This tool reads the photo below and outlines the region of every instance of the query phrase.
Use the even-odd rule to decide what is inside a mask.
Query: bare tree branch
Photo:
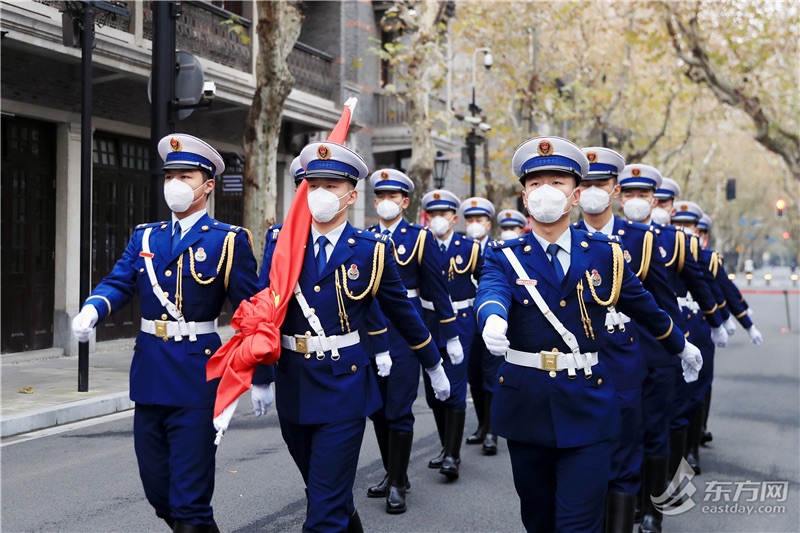
[[[661,128],[659,132],[651,139],[647,146],[637,151],[629,153],[627,160],[628,162],[640,161],[645,158],[665,134],[671,115],[671,108],[677,94],[673,92],[668,99]]]

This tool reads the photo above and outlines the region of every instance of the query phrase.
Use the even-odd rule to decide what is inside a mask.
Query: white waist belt
[[[678,297],[678,304],[682,307],[687,308],[695,312],[699,311],[700,308],[698,303],[694,299],[689,292],[686,297]]]
[[[539,352],[533,353],[509,349],[506,354],[505,359],[511,364],[548,371],[560,371],[568,369],[571,366],[576,369],[589,369],[598,363],[598,352],[583,353],[576,355],[571,353],[551,352]]]
[[[464,300],[456,301],[451,302],[455,311],[461,310],[473,306],[474,302],[474,298]],[[432,302],[425,300],[421,298],[420,300],[423,308],[429,310],[434,310],[434,306]]]
[[[410,298],[414,298],[419,296],[418,290],[416,289],[407,289],[407,297]]]
[[[180,323],[176,321],[172,321],[150,320],[141,318],[141,331],[167,340],[174,337],[177,340],[181,340],[183,336],[188,336],[190,341],[196,341],[196,335],[207,334],[216,332],[216,325],[215,321],[196,322],[188,322]]]
[[[319,357],[319,353],[331,351],[335,348],[342,348],[352,346],[360,342],[360,338],[358,330],[350,333],[342,335],[326,336],[325,337],[300,335],[291,336],[281,335],[281,346],[295,352],[305,354],[312,352],[318,352],[318,360],[325,356]]]

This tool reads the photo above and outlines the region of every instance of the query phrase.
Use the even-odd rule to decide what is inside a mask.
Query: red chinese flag
[[[270,270],[269,286],[248,300],[242,302],[231,320],[231,326],[237,333],[216,352],[207,363],[207,380],[221,378],[217,392],[214,411],[215,419],[242,394],[250,388],[254,371],[258,363],[273,364],[281,356],[280,327],[284,320],[288,305],[302,269],[303,255],[295,252],[304,248],[307,242],[311,223],[311,217],[307,202],[307,183],[305,179],[297,189],[279,236],[273,255],[273,264],[282,266]],[[356,99],[351,97],[344,105],[342,116],[327,140],[344,145]]]

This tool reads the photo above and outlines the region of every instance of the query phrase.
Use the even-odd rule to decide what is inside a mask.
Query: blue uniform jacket
[[[100,321],[128,303],[136,290],[140,295],[142,319],[174,321],[156,297],[145,268],[142,241],[146,228],[151,227],[150,245],[155,273],[159,283],[169,300],[175,303],[177,282],[182,283],[182,311],[186,321],[204,322],[216,320],[227,296],[235,310],[241,301],[257,293],[256,263],[246,230],[211,219],[207,214],[198,220],[184,237],[175,253],[171,251],[171,223],[163,222],[140,225],[136,227],[125,251],[108,276],[99,283],[85,303],[96,307]],[[206,381],[206,362],[222,343],[217,333],[198,335],[196,342],[190,342],[186,336],[180,341],[163,339],[141,331],[136,339],[130,377],[130,397],[135,403],[190,407],[213,407],[218,380]],[[178,260],[182,257],[182,271],[178,272]],[[219,263],[223,253],[226,259]]]
[[[419,294],[418,299],[413,299],[417,306],[419,297],[433,304],[434,310],[421,310],[435,341],[439,333],[447,339],[455,337],[458,333],[456,321],[448,291],[442,258],[437,251],[437,246],[434,238],[428,230],[417,224],[409,223],[402,218],[391,236],[399,274],[406,288],[410,290],[417,289]],[[394,331],[390,335],[390,349],[403,350],[399,336]],[[367,231],[377,232],[381,229],[379,225],[373,225]]]
[[[361,329],[372,309],[373,296],[378,300],[385,315],[402,333],[407,344],[416,350],[424,368],[434,367],[440,360],[440,355],[412,303],[408,300],[406,290],[398,274],[391,245],[382,236],[354,228],[347,223],[321,275],[317,274],[313,243],[310,236],[304,251],[304,262],[298,283],[310,307],[315,310],[327,335],[340,335]],[[275,371],[278,410],[281,416],[296,424],[315,424],[345,421],[368,416],[380,407],[381,401],[374,373],[371,368],[369,355],[361,344],[339,349],[340,357],[334,361],[329,351],[321,361],[312,352],[307,359],[303,354],[283,349]],[[291,336],[314,332],[294,297],[288,307],[287,314],[281,329],[282,334]]]
[[[617,238],[570,228],[572,241],[569,268],[562,283],[558,282],[548,257],[535,237],[531,234],[509,241],[494,241],[486,251],[484,267],[475,303],[479,329],[483,329],[486,319],[494,313],[508,321],[507,336],[513,349],[529,352],[552,351],[570,352],[567,345],[535,304],[524,284],[516,283],[519,278],[501,251],[508,247],[520,261],[550,310],[577,339],[581,352],[597,352],[603,339],[599,333],[604,324],[606,307],[611,299],[615,267],[620,279],[617,309],[640,320],[641,325],[659,338],[669,353],[680,353],[684,346],[683,334],[644,288],[622,258],[614,259],[612,246],[620,247]],[[620,414],[615,391],[601,360],[594,368],[590,380],[580,370],[576,378],[570,379],[566,371],[554,373],[554,377],[544,371],[503,362],[500,368],[493,406],[493,424],[497,433],[505,438],[546,446],[569,447],[586,445],[612,438],[620,431]],[[585,328],[581,316],[583,307],[591,322]],[[607,305],[599,305],[598,298]]]
[[[747,314],[748,305],[740,291],[734,283],[728,276],[723,264],[723,258],[718,252],[714,252],[718,271],[715,277],[720,286],[726,301],[729,312],[736,318],[745,329],[748,329],[754,324]]]

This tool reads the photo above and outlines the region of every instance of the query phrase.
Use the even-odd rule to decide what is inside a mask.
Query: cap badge
[[[511,212],[507,212],[505,215],[506,218],[512,218],[512,214]]]
[[[548,156],[552,154],[554,149],[552,143],[546,140],[543,140],[539,142],[537,149],[539,156]]]
[[[684,204],[685,205],[681,205],[680,210],[683,212],[688,211],[688,205]]]
[[[176,138],[174,137],[170,139],[170,147],[173,152],[178,152],[182,150],[182,143]]]
[[[597,154],[594,152],[588,152],[586,155],[587,158],[590,163],[595,163],[597,160]]]
[[[207,257],[206,253],[202,247],[198,248],[195,254],[195,259],[196,261],[201,262],[205,261]]]
[[[398,254],[402,255],[405,254],[406,250],[405,246],[402,244],[400,244],[397,249]]]
[[[360,275],[358,268],[356,264],[351,264],[350,267],[347,272],[348,279],[354,281],[358,279]]]
[[[326,160],[330,159],[331,155],[330,149],[326,146],[322,144],[318,146],[317,150],[317,154],[318,158],[322,160]]]
[[[473,207],[477,207],[478,203],[476,200],[472,200],[471,202],[471,206]]]
[[[631,171],[631,175],[634,177],[638,177],[641,175],[641,171],[638,167],[634,167]]]
[[[629,263],[631,262],[631,256],[628,250],[627,249],[623,251],[623,256],[626,262]]]
[[[594,287],[598,286],[602,283],[602,279],[600,275],[597,270],[598,269],[593,269],[591,275],[591,282]]]
[[[389,175],[388,172],[384,171],[383,171],[380,176],[382,180],[387,180],[389,179]]]
[[[438,193],[434,193],[433,195],[433,199],[436,200],[437,200],[441,199],[441,195]]]

